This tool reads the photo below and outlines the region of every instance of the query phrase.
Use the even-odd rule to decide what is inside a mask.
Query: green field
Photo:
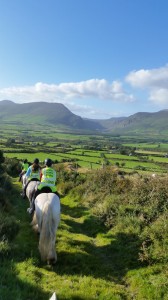
[[[71,163],[74,162],[81,168],[96,169],[100,168],[105,165],[117,165],[121,170],[128,171],[155,172],[163,173],[167,172],[168,157],[164,157],[168,150],[168,143],[156,140],[145,141],[142,137],[128,136],[122,137],[118,136],[97,134],[95,135],[72,134],[64,132],[60,132],[53,127],[44,128],[40,125],[25,127],[20,127],[7,124],[1,127],[0,134],[0,139],[1,149],[6,157],[12,158],[16,158],[20,161],[24,160],[26,157],[31,163],[37,156],[42,164],[46,157],[50,157],[53,161],[61,163],[66,161]]]
[[[46,300],[56,291],[58,300],[168,300],[167,247],[168,243],[167,228],[168,212],[167,197],[168,193],[167,176],[168,163],[166,143],[153,142],[151,148],[151,141],[146,141],[132,137],[115,137],[108,135],[87,136],[70,134],[56,131],[51,127],[49,135],[47,130],[38,126],[34,128],[14,128],[8,127],[1,129],[1,148],[6,158],[15,158],[14,160],[6,159],[5,163],[0,164],[2,175],[0,176],[1,184],[0,204],[2,208],[0,212],[0,257],[2,258],[0,266],[0,300],[21,300],[25,299]],[[58,263],[54,266],[50,266],[45,263],[41,262],[38,249],[38,237],[32,230],[30,225],[31,217],[26,213],[29,202],[22,199],[20,195],[22,187],[18,179],[18,163],[26,158],[31,162],[38,156],[42,167],[46,157],[50,157],[54,161],[57,174],[57,189],[61,196],[61,222],[57,232],[56,249],[58,256]],[[162,176],[147,176],[155,173]]]

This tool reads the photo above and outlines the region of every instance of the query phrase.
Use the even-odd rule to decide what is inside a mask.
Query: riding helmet
[[[45,165],[49,167],[52,165],[52,160],[50,158],[46,158],[48,159],[45,159]]]
[[[39,159],[37,158],[33,160],[35,161],[34,162],[35,164],[39,164]]]

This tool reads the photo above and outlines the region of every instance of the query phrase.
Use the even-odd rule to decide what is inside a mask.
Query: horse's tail
[[[53,215],[51,203],[48,199],[44,204],[43,208],[42,217],[42,221],[40,233],[39,248],[41,255],[42,259],[45,260],[47,256],[47,259],[55,259],[56,254],[51,250],[55,244],[55,240],[56,236],[55,232],[55,228],[53,220]]]

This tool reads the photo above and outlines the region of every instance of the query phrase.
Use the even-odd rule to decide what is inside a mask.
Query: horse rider
[[[19,175],[19,182],[20,182],[22,177],[27,171],[29,167],[29,164],[26,158],[23,162],[21,167],[22,169],[21,173]]]
[[[45,167],[41,170],[40,183],[37,187],[37,189],[34,193],[33,197],[32,198],[31,205],[28,209],[27,211],[31,214],[34,212],[35,208],[35,198],[41,193],[45,193],[47,192],[54,193],[58,196],[60,197],[57,191],[56,184],[56,172],[52,167],[52,161],[50,158],[46,158],[48,159],[45,159]]]
[[[28,185],[30,181],[40,181],[40,178],[41,168],[39,164],[39,160],[40,159],[36,158],[33,163],[28,169],[25,175],[26,175],[27,181],[27,182],[24,188],[23,189],[23,193],[21,194],[23,198],[23,200],[26,196],[26,190]]]

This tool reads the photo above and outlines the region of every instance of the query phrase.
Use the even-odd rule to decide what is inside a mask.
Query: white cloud
[[[154,103],[164,107],[164,106],[168,105],[168,89],[153,89],[150,93],[149,100]]]
[[[129,73],[126,77],[126,81],[134,87],[145,88],[168,88],[168,65],[167,65],[164,67],[156,69],[146,70],[142,69],[138,71],[133,71]]]
[[[104,79],[92,79],[86,81],[70,83],[53,84],[49,84],[38,82],[34,86],[12,87],[0,89],[0,99],[8,99],[21,102],[47,101],[58,102],[58,101],[63,103],[66,101],[73,99],[83,99],[87,98],[94,99],[107,100],[125,102],[129,102],[134,101],[133,95],[129,94],[123,90],[121,82],[115,81],[111,84]]]
[[[141,89],[145,89],[147,90],[149,94],[149,98],[148,99],[155,104],[161,107],[164,107],[164,105],[168,105],[168,65],[165,66],[157,69],[146,70],[142,69],[138,71],[133,71],[129,73],[126,77],[126,82],[130,84],[132,87],[136,87]]]

